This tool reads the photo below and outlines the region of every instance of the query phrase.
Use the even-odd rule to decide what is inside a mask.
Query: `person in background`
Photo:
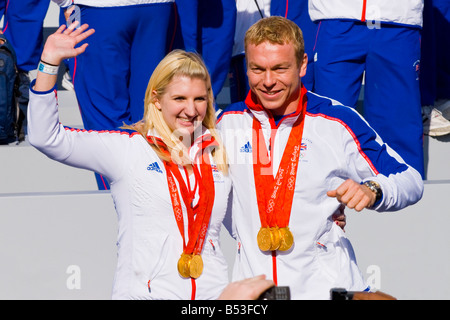
[[[424,2],[422,39],[421,46],[421,60],[420,83],[422,111],[424,127],[424,134],[435,137],[447,135],[450,133],[450,61],[449,57],[450,45],[450,2],[446,0],[430,0]]]
[[[215,97],[220,93],[226,80],[230,63],[233,44],[233,36],[235,32],[236,14],[236,7],[235,0],[176,0],[177,11],[179,15],[181,38],[177,38],[181,42],[176,42],[176,47],[200,53],[209,71],[211,76],[213,92]]]
[[[35,78],[37,68],[43,44],[43,24],[51,0],[28,0],[12,1],[0,0],[0,17],[4,16],[3,27],[3,34],[15,51],[17,59],[18,79],[17,101],[19,109],[18,120],[19,141],[23,141],[27,134],[27,121],[26,117],[29,98],[28,94],[28,90],[31,80]]]
[[[244,41],[245,32],[247,31],[249,27],[262,18],[270,16],[271,0],[236,0],[236,7],[237,11],[232,58],[230,63],[229,76],[230,102],[232,103],[238,102],[244,100],[249,90],[245,58]]]
[[[309,0],[309,13],[312,20],[318,24],[314,56],[309,58],[314,60],[315,93],[332,98],[356,109],[364,76],[364,104],[362,114],[374,130],[413,167],[424,177],[423,130],[419,84],[420,58],[420,36],[422,25],[423,0],[388,0],[370,1],[350,0],[345,2],[332,0]]]

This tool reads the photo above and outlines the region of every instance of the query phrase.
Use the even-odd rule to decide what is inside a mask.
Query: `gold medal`
[[[190,276],[190,264],[192,259],[192,255],[190,255],[183,253],[179,259],[178,262],[178,271],[180,275],[184,278],[189,278]]]
[[[278,227],[273,227],[271,228],[270,229],[271,241],[271,245],[270,250],[273,251],[277,250],[280,247],[281,243],[281,236]]]
[[[190,265],[189,267],[190,273],[190,277],[191,277],[195,279],[199,277],[202,273],[203,269],[203,261],[201,255],[194,255],[190,261]]]
[[[203,261],[201,257],[201,255],[192,255],[183,253],[179,259],[177,265],[179,274],[184,278],[197,278],[202,274],[203,268]]]
[[[265,227],[261,227],[260,231],[258,233],[257,238],[257,242],[259,247],[261,251],[274,251],[276,250],[285,251],[289,250],[292,246],[294,242],[293,235],[288,227],[283,228],[273,227],[269,228]]]
[[[257,238],[257,242],[259,247],[261,251],[272,251],[276,250],[280,247],[281,243],[281,235],[279,231],[278,227],[266,228],[268,227],[261,227],[260,231],[258,233]]]
[[[259,247],[261,251],[269,251],[272,245],[271,234],[270,229],[265,227],[261,227],[257,235],[257,239],[258,247]]]
[[[286,251],[290,249],[292,246],[294,242],[293,234],[292,233],[289,228],[290,227],[286,227],[284,228],[280,228],[279,230],[281,238],[281,243],[279,248],[277,249],[281,251]]]

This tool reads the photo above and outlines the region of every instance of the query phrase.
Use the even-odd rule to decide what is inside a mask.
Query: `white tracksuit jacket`
[[[290,286],[292,299],[329,299],[330,289],[334,287],[342,287],[348,290],[365,290],[367,286],[358,268],[352,247],[344,232],[332,221],[331,216],[339,206],[338,200],[327,196],[327,191],[334,189],[349,178],[359,182],[370,180],[378,181],[383,191],[383,198],[374,209],[380,211],[398,210],[418,201],[423,194],[423,182],[419,173],[407,164],[391,149],[378,136],[355,110],[345,107],[330,99],[307,92],[307,108],[295,190],[289,225],[294,237],[295,244],[289,251],[278,252],[276,259],[278,286]],[[228,154],[229,172],[233,184],[232,201],[232,232],[237,241],[237,251],[233,273],[233,281],[265,273],[271,280],[273,274],[271,253],[265,253],[259,250],[256,239],[261,225],[258,211],[252,161],[252,121],[255,116],[260,123],[268,146],[270,133],[275,124],[265,111],[252,108],[248,97],[246,101],[230,105],[219,117],[218,125]],[[276,175],[283,151],[296,116],[286,116],[277,126],[273,149],[274,176]]]
[[[309,0],[309,13],[312,20],[314,21],[326,19],[346,19],[364,21],[377,21],[393,23],[403,25],[422,26],[422,21],[423,0]]]
[[[183,250],[183,241],[175,220],[169,192],[164,164],[141,135],[120,131],[88,131],[66,128],[59,121],[56,91],[41,93],[31,90],[28,111],[28,131],[30,143],[49,157],[65,164],[95,171],[107,178],[111,184],[111,193],[118,216],[118,260],[112,295],[112,299],[191,299],[191,280],[182,278],[178,275],[177,262]],[[224,217],[231,185],[229,178],[214,170],[215,201],[210,223],[202,253],[204,264],[203,274],[196,280],[196,299],[216,299],[228,282],[227,264],[221,250],[219,240],[220,231]],[[182,202],[185,225],[187,220],[184,204]]]

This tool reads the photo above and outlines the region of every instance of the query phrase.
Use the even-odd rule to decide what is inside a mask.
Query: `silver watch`
[[[380,186],[379,183],[378,183],[374,181],[370,180],[363,183],[366,187],[367,187],[373,192],[374,192],[376,196],[375,203],[379,201],[382,197],[382,191]]]

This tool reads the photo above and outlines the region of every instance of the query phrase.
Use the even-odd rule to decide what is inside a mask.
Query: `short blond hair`
[[[303,35],[301,30],[295,22],[280,16],[272,16],[261,19],[251,26],[246,32],[244,42],[246,51],[249,44],[256,45],[256,46],[266,41],[275,44],[283,45],[289,43],[291,43],[294,47],[297,62],[299,66],[301,65],[305,51]]]

